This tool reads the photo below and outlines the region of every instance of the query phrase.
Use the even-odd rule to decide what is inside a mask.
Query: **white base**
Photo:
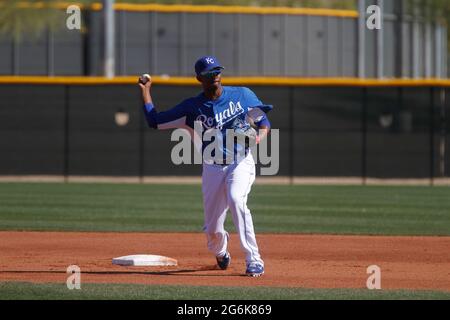
[[[168,257],[156,255],[128,255],[130,256],[125,256],[114,258],[113,257],[112,264],[116,265],[127,266],[177,266],[177,260]]]

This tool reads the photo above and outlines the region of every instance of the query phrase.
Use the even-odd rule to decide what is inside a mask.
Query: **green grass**
[[[198,232],[202,230],[203,217],[201,186],[193,185],[85,184],[34,183],[0,183],[0,230],[104,231],[141,232],[159,231]],[[450,235],[450,188],[446,187],[350,186],[254,186],[249,199],[249,206],[253,214],[256,231],[262,233],[368,234],[379,235]],[[230,215],[227,220],[228,228],[233,231]]]
[[[120,284],[81,284],[81,290],[68,290],[65,284],[37,284],[18,282],[0,282],[0,300],[10,299],[15,300],[25,299],[29,300],[38,299],[46,300],[79,299],[85,300],[90,299],[125,299],[136,300],[141,299],[162,300],[180,300],[184,299],[195,300],[206,300],[210,299],[223,300],[342,300],[379,300],[384,299],[394,300],[405,299],[412,300],[441,299],[450,300],[450,292],[420,291],[388,291],[384,290],[372,291],[365,289],[319,289],[255,287],[249,288],[225,287],[175,286],[163,286]]]

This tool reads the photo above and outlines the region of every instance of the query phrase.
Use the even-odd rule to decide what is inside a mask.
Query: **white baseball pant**
[[[223,256],[227,251],[227,246],[229,235],[224,228],[224,223],[226,218],[227,210],[230,209],[235,227],[239,236],[241,246],[245,253],[247,264],[255,262],[263,264],[259,251],[255,235],[251,213],[247,206],[247,200],[253,183],[255,179],[255,162],[250,152],[243,160],[236,164],[226,165],[203,164],[202,183],[205,225],[203,230],[206,234],[207,238],[208,249],[216,256]]]

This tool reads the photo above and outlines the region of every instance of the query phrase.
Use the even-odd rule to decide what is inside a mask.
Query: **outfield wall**
[[[450,94],[450,89],[438,86],[349,86],[331,85],[297,86],[253,85],[249,87],[266,103],[275,105],[275,109],[270,115],[273,127],[280,129],[280,165],[279,176],[314,177],[421,178],[450,176],[450,116],[448,99],[441,99]],[[146,127],[141,110],[140,92],[135,84],[8,84],[0,82],[0,175],[133,176],[189,176],[201,174],[200,165],[173,165],[170,158],[172,148],[177,142],[170,142],[170,132],[155,131]],[[153,96],[159,110],[164,110],[199,92],[199,86],[161,84],[154,86]],[[125,126],[118,125],[121,116],[129,119]]]
[[[405,14],[399,1],[384,1],[384,19],[382,31],[367,29],[365,25],[359,27],[358,12],[350,10],[314,9],[306,8],[166,5],[150,4],[115,4],[115,75],[134,75],[146,72],[156,75],[193,76],[193,63],[202,55],[215,54],[225,67],[228,75],[233,76],[361,77],[415,78],[446,77],[447,48],[446,43],[446,27],[436,23],[427,23],[422,19]],[[83,30],[68,30],[66,24],[68,3],[55,4],[61,11],[52,30],[47,30],[39,35],[25,34],[19,40],[8,34],[0,34],[0,75],[40,75],[59,76],[104,75],[104,32],[103,16],[100,3],[82,8]],[[30,2],[29,9],[40,10]],[[374,0],[366,0],[366,6],[373,4]]]

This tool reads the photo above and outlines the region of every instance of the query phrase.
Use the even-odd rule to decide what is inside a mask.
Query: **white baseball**
[[[141,82],[144,84],[151,80],[151,76],[148,74],[143,74],[141,77]]]

